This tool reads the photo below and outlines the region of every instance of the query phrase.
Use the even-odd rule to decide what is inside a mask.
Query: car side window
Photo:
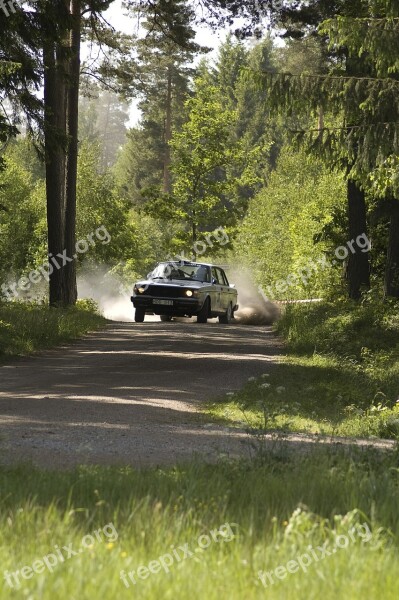
[[[215,283],[220,283],[218,274],[216,269],[214,268],[212,268],[212,280],[214,280],[217,282]]]
[[[227,285],[226,280],[226,279],[222,270],[223,269],[218,268],[216,269],[218,276],[218,282],[222,285]]]
[[[221,273],[223,277],[224,284],[227,286],[229,286],[229,282],[225,273],[222,269],[221,272]]]

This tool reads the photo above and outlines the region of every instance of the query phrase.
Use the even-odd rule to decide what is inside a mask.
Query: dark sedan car
[[[226,324],[230,323],[238,307],[237,302],[237,291],[234,286],[230,284],[223,269],[217,266],[201,263],[183,261],[161,263],[147,276],[147,280],[140,281],[135,284],[131,300],[135,309],[135,322],[144,322],[146,312],[160,315],[162,321],[167,321],[174,317],[189,317],[196,316],[199,323],[206,323],[208,318],[218,317],[220,322]]]

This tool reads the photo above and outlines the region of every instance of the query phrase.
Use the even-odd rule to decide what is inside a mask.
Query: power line
[[[343,81],[348,81],[352,80],[359,81],[367,81],[388,82],[392,83],[399,84],[399,79],[394,79],[390,77],[372,77],[350,76],[340,76],[336,75],[320,74],[295,74],[280,72],[259,71],[252,69],[248,69],[246,70],[256,73],[261,73],[273,77],[285,76],[285,77],[301,79],[318,79],[336,81],[334,80]]]
[[[294,130],[287,128],[290,132],[295,134],[302,133],[322,133],[326,131],[328,132],[333,131],[337,131],[362,129],[367,128],[367,129],[375,127],[382,125],[383,126],[387,126],[392,125],[399,126],[399,122],[377,122],[375,123],[365,124],[359,125],[326,127],[320,128],[314,128],[306,129]]]

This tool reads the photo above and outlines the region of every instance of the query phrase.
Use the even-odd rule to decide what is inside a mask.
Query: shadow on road
[[[47,352],[0,367],[0,433],[6,458],[31,459],[39,464],[75,464],[81,462],[123,462],[133,464],[158,464],[190,458],[194,454],[218,456],[221,452],[239,455],[242,451],[242,435],[215,427],[213,431],[206,429],[197,409],[202,403],[218,395],[239,389],[249,377],[267,372],[280,350],[280,345],[270,328],[233,325],[152,322],[141,324],[111,324],[105,331],[92,334],[70,346]]]

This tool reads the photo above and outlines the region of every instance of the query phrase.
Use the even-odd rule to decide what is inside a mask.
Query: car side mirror
[[[217,282],[215,278],[212,278],[212,284],[216,284]]]
[[[235,284],[230,284],[230,288],[234,288],[235,289],[236,288]]]

